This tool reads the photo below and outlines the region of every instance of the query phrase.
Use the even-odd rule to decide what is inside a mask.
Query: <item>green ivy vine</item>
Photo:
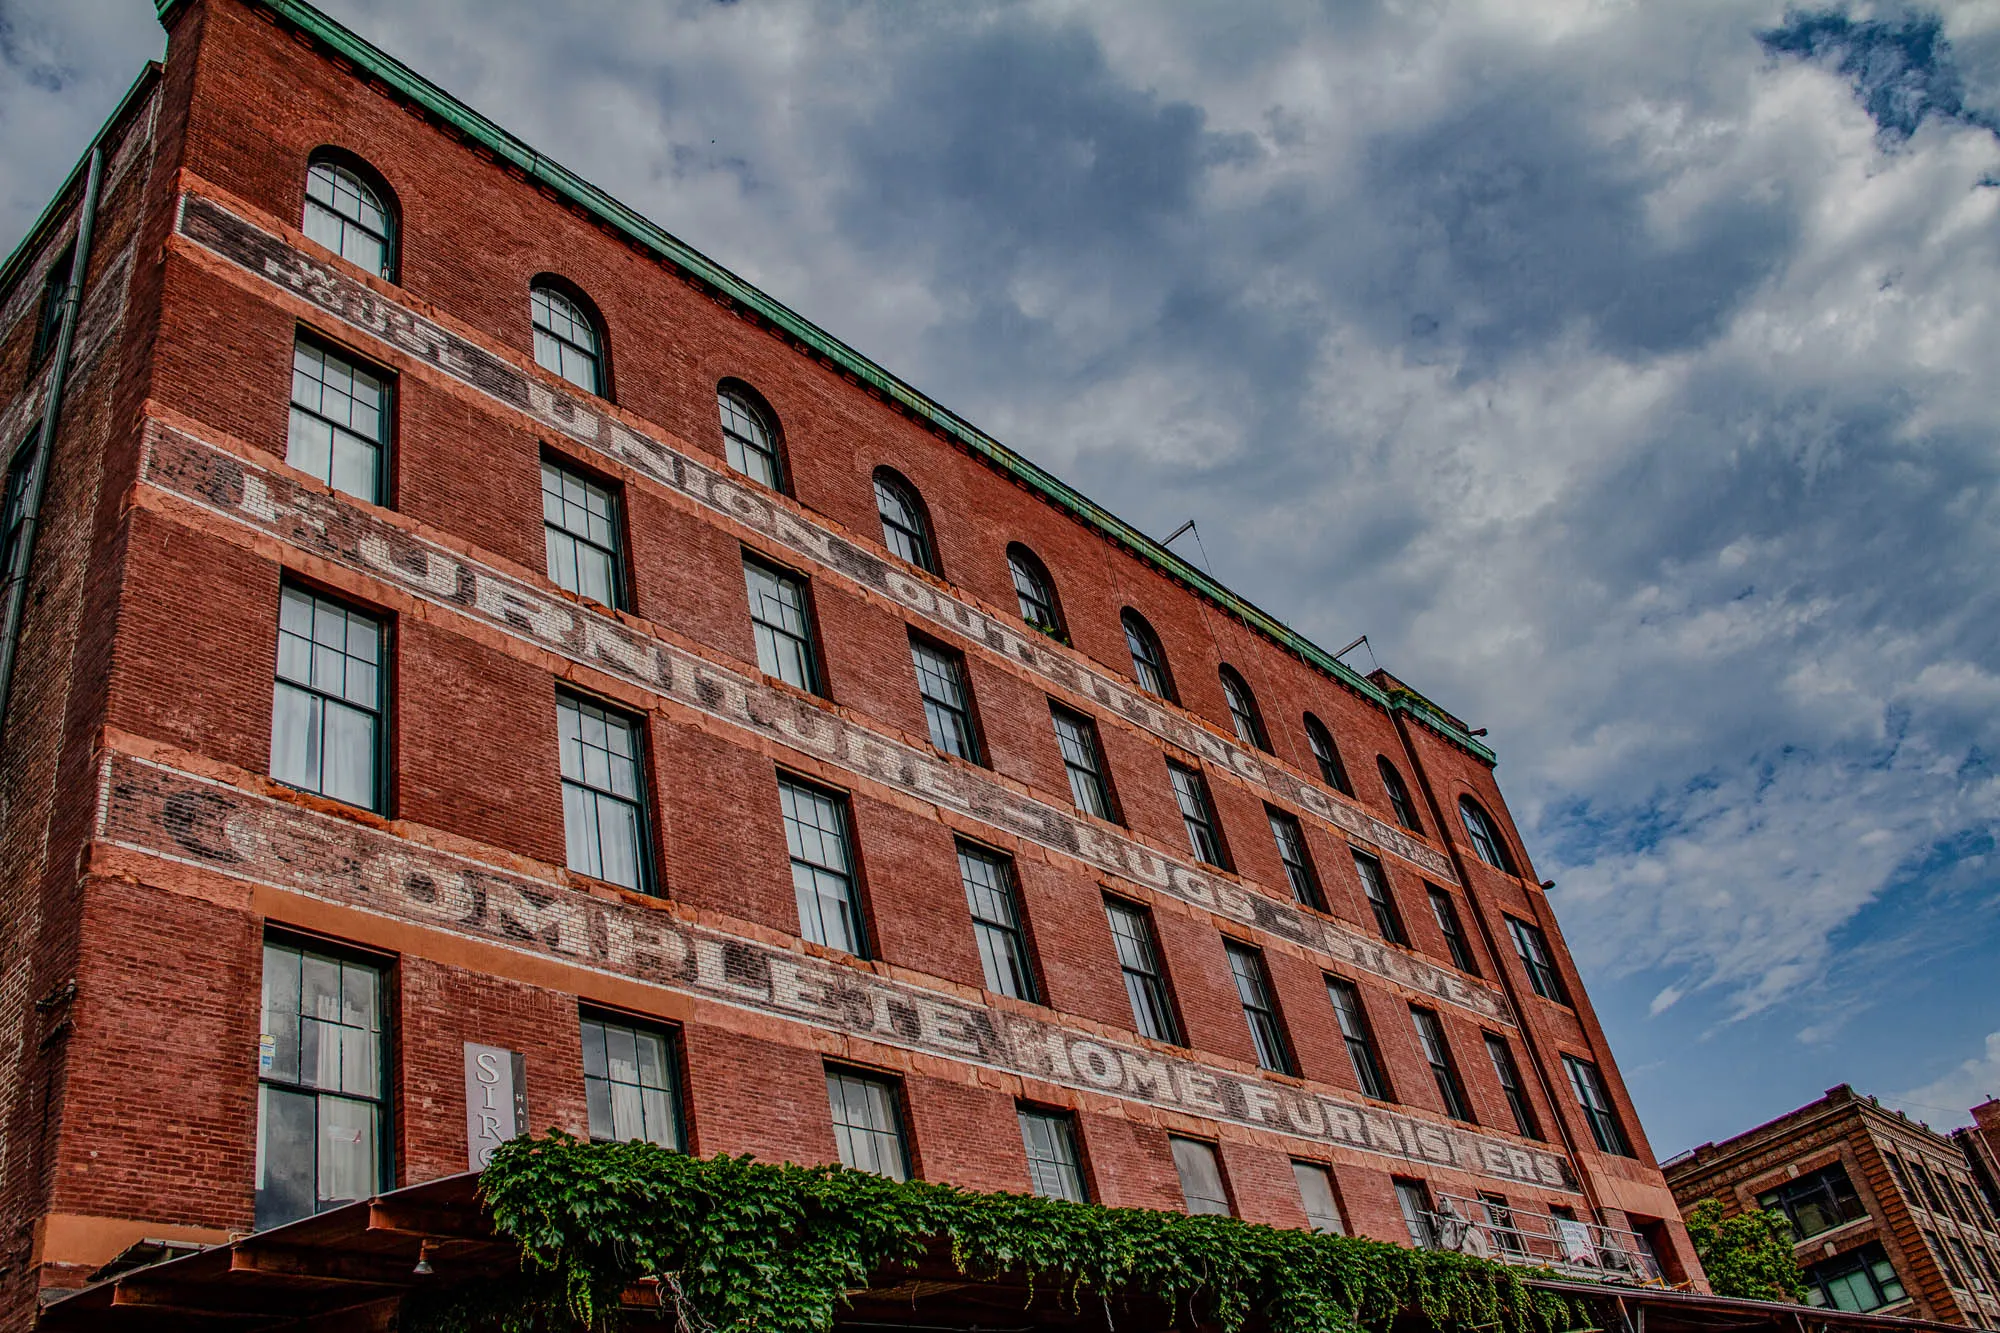
[[[557,1132],[546,1139],[519,1139],[497,1150],[481,1181],[484,1200],[497,1233],[521,1247],[519,1272],[504,1280],[418,1289],[405,1299],[401,1327],[414,1333],[603,1331],[673,1322],[682,1330],[753,1333],[827,1330],[848,1292],[901,1265],[946,1252],[959,1273],[975,1280],[1012,1279],[1075,1308],[1137,1294],[1232,1333],[1251,1320],[1275,1333],[1341,1333],[1387,1329],[1399,1314],[1420,1313],[1434,1329],[1473,1327],[1492,1333],[1562,1333],[1588,1325],[1588,1311],[1558,1293],[1528,1288],[1517,1270],[1485,1259],[1205,1216],[1080,1204],[1015,1194],[982,1194],[925,1182],[899,1182],[837,1167],[772,1166],[744,1157],[695,1158],[643,1143],[593,1144]],[[635,1279],[658,1276],[669,1308],[657,1313],[619,1310],[620,1295]]]

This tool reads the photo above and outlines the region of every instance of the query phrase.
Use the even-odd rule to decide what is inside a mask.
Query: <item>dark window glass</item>
[[[1867,1312],[1905,1299],[1905,1290],[1882,1246],[1874,1241],[1851,1251],[1805,1267],[1808,1304],[1851,1312]]]
[[[382,971],[374,966],[285,942],[267,941],[264,948],[259,1078],[259,1128],[255,1168],[255,1226],[259,1231],[376,1194],[388,1184],[384,1131],[386,1078]]]
[[[590,1138],[600,1141],[645,1141],[676,1150],[685,1148],[681,1138],[674,1037],[665,1031],[586,1014],[581,1019],[581,1041]]]
[[[1954,1236],[1947,1239],[1958,1268],[1965,1276],[1965,1283],[1970,1290],[1983,1294],[1987,1291],[1984,1280],[1966,1247],[1964,1241]]]
[[[1923,1236],[1932,1254],[1934,1261],[1952,1287],[1962,1290],[1966,1288],[1965,1279],[1958,1272],[1950,1257],[1935,1234],[1924,1230]]]
[[[1427,1186],[1421,1182],[1395,1178],[1394,1185],[1398,1203],[1412,1246],[1421,1249],[1438,1248],[1438,1242],[1434,1221],[1434,1212]]]
[[[1141,907],[1107,897],[1105,905],[1118,959],[1138,1031],[1154,1040],[1180,1045],[1181,1038],[1148,912]]]
[[[778,780],[782,814],[802,935],[807,940],[857,955],[866,954],[849,837],[846,801],[840,796],[782,777]]]
[[[1267,815],[1286,875],[1289,887],[1300,904],[1324,911],[1324,900],[1299,821],[1289,814],[1267,807]]]
[[[1003,856],[960,843],[957,852],[962,884],[967,897],[988,990],[1016,998],[1034,1001],[1036,990],[1018,905],[1011,862]]]
[[[821,693],[820,689],[807,584],[803,578],[745,556],[744,568],[760,670],[809,693]]]
[[[603,395],[602,340],[594,320],[579,301],[551,286],[539,283],[530,289],[535,355],[539,365],[593,394]]]
[[[4,515],[0,515],[0,582],[26,572],[16,568],[17,561],[25,559],[22,549],[29,490],[35,473],[37,434],[32,432],[17,447],[10,460],[5,484]]]
[[[1563,982],[1553,963],[1546,938],[1539,928],[1511,916],[1506,918],[1509,931],[1521,962],[1529,977],[1533,990],[1542,997],[1567,1006],[1569,1001]]]
[[[1168,766],[1174,794],[1194,856],[1203,863],[1220,868],[1228,869],[1226,853],[1214,815],[1205,781],[1197,771],[1169,761]]]
[[[1803,1175],[1759,1196],[1759,1207],[1783,1212],[1790,1221],[1796,1239],[1802,1240],[1867,1214],[1842,1164],[1834,1163],[1820,1170]]]
[[[568,868],[636,891],[647,888],[650,867],[646,847],[641,722],[586,700],[559,694],[557,705]]]
[[[59,340],[65,299],[74,263],[74,245],[64,250],[51,265],[45,278],[35,326],[35,336],[30,355],[30,366],[37,367],[53,353]]]
[[[315,160],[308,169],[303,225],[307,237],[376,276],[392,277],[393,224],[379,192],[356,171],[332,160]]]
[[[1486,812],[1468,797],[1460,800],[1461,817],[1478,857],[1487,864],[1510,875],[1517,873],[1506,844]]]
[[[1359,1089],[1368,1097],[1385,1101],[1394,1099],[1376,1050],[1372,1034],[1357,988],[1347,981],[1327,976],[1325,982],[1338,1024],[1353,1065]]]
[[[1244,744],[1260,750],[1269,751],[1270,745],[1253,694],[1248,685],[1237,672],[1226,665],[1220,668],[1220,678],[1233,727],[1238,738]]]
[[[1027,1158],[1031,1185],[1036,1195],[1079,1202],[1088,1202],[1076,1141],[1073,1119],[1070,1115],[1021,1107],[1017,1112]]]
[[[1264,960],[1259,950],[1232,942],[1225,942],[1225,949],[1236,988],[1252,1038],[1259,1065],[1269,1071],[1288,1074],[1296,1072],[1271,991]]]
[[[1930,1172],[1924,1162],[1920,1159],[1912,1158],[1910,1164],[1919,1184],[1930,1211],[1941,1216],[1946,1215],[1946,1210]]]
[[[727,461],[734,470],[775,490],[787,490],[776,433],[765,414],[746,395],[721,388],[717,395]]]
[[[1504,1038],[1487,1032],[1485,1043],[1498,1080],[1509,1105],[1518,1131],[1524,1138],[1541,1139],[1538,1124],[1522,1083],[1519,1072],[1510,1047]]]
[[[1598,1148],[1608,1154],[1628,1157],[1632,1155],[1595,1065],[1564,1054],[1563,1061]]]
[[[1052,704],[1051,709],[1053,725],[1075,805],[1081,812],[1106,820],[1116,820],[1115,808],[1101,756],[1095,725],[1089,719]]]
[[[913,637],[910,642],[913,663],[932,744],[939,750],[975,763],[981,762],[963,659],[959,654]]]
[[[850,1168],[876,1173],[898,1181],[908,1179],[909,1165],[901,1113],[899,1088],[889,1080],[848,1070],[828,1067],[826,1075],[834,1131],[841,1162]]]
[[[287,585],[281,590],[276,678],[273,708],[271,774],[278,781],[352,805],[378,811],[382,804],[381,756],[386,705],[385,628],[379,619],[301,589]]]
[[[1501,1250],[1512,1255],[1526,1254],[1524,1239],[1514,1217],[1513,1211],[1503,1195],[1480,1193],[1479,1199],[1488,1231],[1495,1245]]]
[[[1355,850],[1353,855],[1359,877],[1383,938],[1392,943],[1404,945],[1407,941],[1384,870],[1380,862],[1373,857]]]
[[[1134,611],[1127,609],[1122,614],[1121,619],[1132,660],[1135,678],[1143,689],[1163,699],[1178,702],[1164,653],[1157,637],[1148,623]]]
[[[915,491],[908,483],[887,469],[877,469],[873,479],[879,514],[883,527],[885,545],[900,558],[929,572],[938,573],[939,567],[925,514]]]
[[[1344,1234],[1344,1225],[1334,1193],[1330,1170],[1325,1166],[1293,1159],[1291,1164],[1305,1214],[1312,1230],[1326,1234]]]
[[[1353,795],[1352,787],[1331,733],[1317,717],[1309,713],[1304,715],[1304,726],[1311,750],[1325,783],[1345,795]]]
[[[1061,640],[1066,640],[1060,609],[1052,581],[1040,560],[1019,544],[1008,547],[1007,558],[1021,616],[1028,625]]]
[[[1443,1026],[1435,1011],[1413,1006],[1410,1011],[1422,1051],[1433,1072],[1443,1107],[1451,1118],[1467,1122],[1474,1121],[1452,1056]]]
[[[382,501],[390,415],[390,384],[386,378],[337,353],[302,339],[295,343],[286,462],[337,490],[375,504]]]
[[[1217,1152],[1211,1144],[1170,1135],[1170,1146],[1180,1180],[1188,1213],[1228,1216],[1232,1213]]]
[[[1427,891],[1434,915],[1447,943],[1454,964],[1459,970],[1477,976],[1478,972],[1454,902],[1448,892],[1431,885]]]
[[[1386,757],[1378,757],[1378,766],[1384,787],[1398,822],[1407,830],[1421,834],[1422,828],[1415,807],[1400,775]]]
[[[615,490],[546,458],[541,465],[546,557],[549,578],[562,588],[614,608],[623,608],[620,498]]]

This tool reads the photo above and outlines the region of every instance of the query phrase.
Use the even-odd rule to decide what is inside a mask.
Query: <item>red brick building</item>
[[[460,1172],[517,1129],[656,1138],[697,1152],[850,1163],[946,1181],[1480,1248],[1591,1272],[1701,1284],[1675,1209],[1480,740],[1386,673],[1364,679],[1143,535],[296,0],[161,0],[170,41],[0,276],[0,438],[8,453],[3,859],[9,888],[0,978],[0,1270],[13,1319],[142,1242],[213,1243],[386,1189]]]
[[[2000,1222],[1981,1159],[1966,1130],[1948,1137],[1839,1085],[1823,1098],[1724,1142],[1704,1144],[1666,1163],[1667,1176],[1685,1212],[1709,1198],[1721,1199],[1727,1216],[1758,1208],[1780,1210],[1791,1221],[1797,1259],[1806,1276],[1809,1301],[1816,1306],[1860,1313],[1879,1311],[1983,1328],[2000,1328]]]

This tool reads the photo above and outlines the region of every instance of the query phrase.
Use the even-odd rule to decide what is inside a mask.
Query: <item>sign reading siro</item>
[[[155,421],[148,424],[142,479],[160,490],[556,654],[625,679],[663,697],[1019,837],[1084,861],[1100,870],[1220,914],[1473,1012],[1487,1022],[1512,1022],[1496,991],[1284,900],[1162,854],[1133,838],[1006,786],[970,766],[948,764],[936,756],[663,641],[610,616],[599,615],[425,541],[335,495],[312,489]]]
[[[464,1043],[468,1168],[479,1171],[489,1164],[493,1151],[501,1144],[529,1131],[523,1054],[503,1048],[468,1042]]]
[[[1171,1053],[1001,1010],[681,921],[666,908],[608,901],[562,885],[415,845],[392,835],[122,754],[105,757],[97,837],[113,845],[636,979],[720,1004],[1100,1094],[1435,1167],[1453,1168],[1556,1190],[1575,1190],[1564,1159],[1542,1148],[1361,1103],[1344,1094],[1239,1073]]]
[[[905,607],[937,627],[1004,654],[1062,688],[1093,700],[1148,731],[1421,868],[1431,878],[1455,884],[1454,868],[1443,854],[1276,764],[1177,713],[1128,683],[1052,646],[1045,637],[1018,627],[914,575],[736,478],[631,427],[581,395],[558,390],[496,355],[285,244],[215,202],[190,193],[182,197],[181,235],[349,325],[356,327],[553,430],[621,462],[668,488]]]

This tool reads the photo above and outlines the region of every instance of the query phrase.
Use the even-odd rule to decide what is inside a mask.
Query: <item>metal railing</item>
[[[1665,1285],[1664,1276],[1650,1243],[1638,1232],[1508,1207],[1476,1198],[1439,1194],[1435,1211],[1423,1215],[1430,1232],[1430,1247],[1457,1251],[1512,1264],[1547,1268],[1566,1276],[1637,1285]]]

